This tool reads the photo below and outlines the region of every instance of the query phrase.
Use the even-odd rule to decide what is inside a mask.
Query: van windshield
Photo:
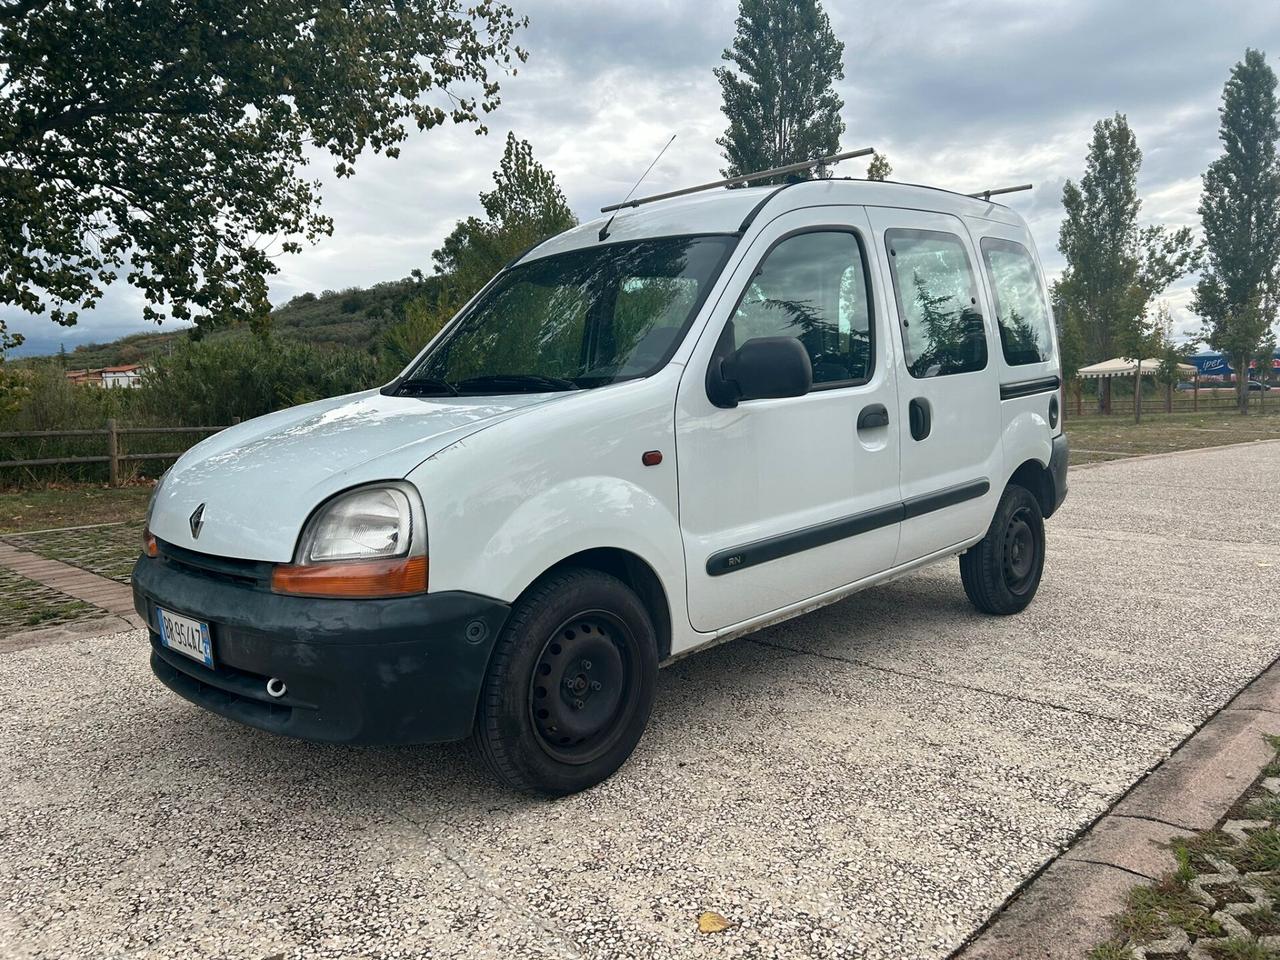
[[[643,240],[575,250],[519,265],[501,274],[497,280],[399,384],[395,392],[405,395],[496,394],[589,388],[653,374],[673,353],[736,241],[732,236],[703,236]]]

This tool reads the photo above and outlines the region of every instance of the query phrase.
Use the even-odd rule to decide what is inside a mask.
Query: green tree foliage
[[[1249,394],[1244,372],[1260,341],[1272,330],[1280,300],[1280,162],[1277,158],[1277,141],[1280,137],[1277,118],[1276,77],[1261,51],[1247,50],[1245,59],[1234,67],[1223,91],[1219,136],[1225,151],[1203,175],[1203,191],[1199,209],[1205,235],[1206,265],[1197,284],[1193,308],[1204,320],[1204,340],[1228,356],[1236,372],[1238,409],[1247,414]]]
[[[204,322],[259,318],[268,311],[266,277],[278,270],[272,258],[331,231],[331,221],[320,213],[318,183],[300,175],[310,148],[329,152],[340,176],[349,176],[365,149],[395,157],[411,128],[427,129],[447,123],[475,124],[501,100],[494,74],[525,58],[513,35],[525,23],[499,0],[475,0],[468,6],[432,0],[285,0],[106,3],[63,0],[15,0],[0,7],[0,190],[0,301],[68,325],[97,302],[106,286],[123,276],[144,294],[148,319],[170,317]]]
[[[514,257],[536,243],[576,225],[577,221],[552,173],[534,159],[531,145],[509,133],[499,168],[494,174],[495,189],[479,194],[485,218],[471,217],[459,222],[433,255],[436,272],[446,279],[446,291],[442,299],[445,306],[460,307]]]
[[[438,303],[423,296],[406,304],[403,319],[385,332],[380,343],[380,356],[383,380],[390,380],[406,367],[420,351],[440,330],[451,314]]]
[[[276,337],[241,336],[182,343],[169,355],[156,357],[144,376],[138,392],[142,412],[157,416],[172,416],[178,410],[184,423],[213,425],[230,423],[233,417],[247,419],[289,406],[370,387],[378,381],[376,360],[367,352],[338,348],[322,349],[307,344],[282,341]]]
[[[1153,333],[1148,308],[1151,300],[1197,265],[1197,250],[1189,227],[1170,231],[1162,226],[1139,227],[1137,222],[1141,204],[1136,183],[1143,156],[1124,114],[1096,122],[1080,185],[1068,180],[1062,193],[1066,216],[1060,228],[1059,248],[1068,262],[1056,290],[1069,322],[1077,324],[1084,347],[1084,362],[1089,363],[1121,356],[1139,360],[1151,349]]]
[[[1158,363],[1154,376],[1155,382],[1164,388],[1167,412],[1172,410],[1172,391],[1184,376],[1181,365],[1186,364],[1194,343],[1180,343],[1175,339],[1173,320],[1167,304],[1162,301],[1158,306],[1153,325],[1155,332],[1155,350],[1151,353]]]
[[[436,276],[425,281],[423,293],[405,305],[402,319],[385,333],[381,342],[384,372],[389,376],[399,372],[444,323],[510,261],[536,243],[578,224],[553,174],[534,159],[531,145],[509,133],[499,169],[494,173],[494,190],[482,192],[479,198],[486,217],[471,217],[459,222],[434,253]]]
[[[818,0],[741,0],[734,41],[721,57],[734,66],[714,69],[723,93],[722,109],[730,125],[717,141],[727,162],[722,175],[729,177],[837,153],[845,126],[839,115],[844,103],[834,90],[834,82],[844,78],[842,60],[844,45],[833,34],[829,19]]]
[[[868,165],[866,179],[872,181],[885,181],[892,175],[893,169],[891,165],[885,156],[877,152],[873,154],[872,158]]]
[[[1064,381],[1068,383],[1075,381],[1077,392],[1079,391],[1078,370],[1086,364],[1084,339],[1079,318],[1072,312],[1071,305],[1067,300],[1062,289],[1062,281],[1058,280],[1053,284],[1051,295],[1058,342],[1060,362]]]
[[[1260,340],[1255,350],[1254,362],[1256,366],[1254,378],[1265,384],[1271,384],[1274,378],[1274,358],[1277,347],[1277,339],[1274,330],[1269,330]],[[1260,407],[1264,406],[1266,390],[1258,392]]]

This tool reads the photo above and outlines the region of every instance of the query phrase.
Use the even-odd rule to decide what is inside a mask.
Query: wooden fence
[[[139,453],[121,452],[121,437],[133,435],[197,434],[211,434],[224,430],[226,426],[193,426],[121,427],[113,417],[107,420],[104,429],[79,429],[0,432],[0,440],[15,440],[104,437],[106,452],[102,455],[52,457],[0,460],[0,468],[28,468],[45,466],[107,464],[110,486],[119,485],[121,463],[154,460],[176,460],[185,450]],[[239,417],[233,419],[233,425],[239,422]]]

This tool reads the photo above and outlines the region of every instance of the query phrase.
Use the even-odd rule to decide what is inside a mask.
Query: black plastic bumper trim
[[[1068,491],[1068,476],[1069,446],[1066,433],[1062,433],[1053,438],[1049,469],[1053,484],[1053,502],[1046,516],[1052,516],[1064,501]]]
[[[151,667],[158,678],[180,696],[219,715],[268,731],[318,741],[370,744],[399,744],[456,740],[469,736],[491,650],[509,614],[509,605],[496,599],[457,590],[374,600],[321,599],[278,595],[222,576],[218,572],[141,557],[132,574],[135,607],[151,629]],[[157,606],[209,623],[215,664],[212,669],[160,645],[157,634]],[[278,677],[288,688],[278,699],[266,694],[266,680]]]

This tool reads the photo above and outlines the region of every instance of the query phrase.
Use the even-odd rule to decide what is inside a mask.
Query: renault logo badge
[[[198,539],[203,526],[203,515],[205,507],[205,503],[201,503],[190,516],[189,521],[189,526],[193,539]]]

